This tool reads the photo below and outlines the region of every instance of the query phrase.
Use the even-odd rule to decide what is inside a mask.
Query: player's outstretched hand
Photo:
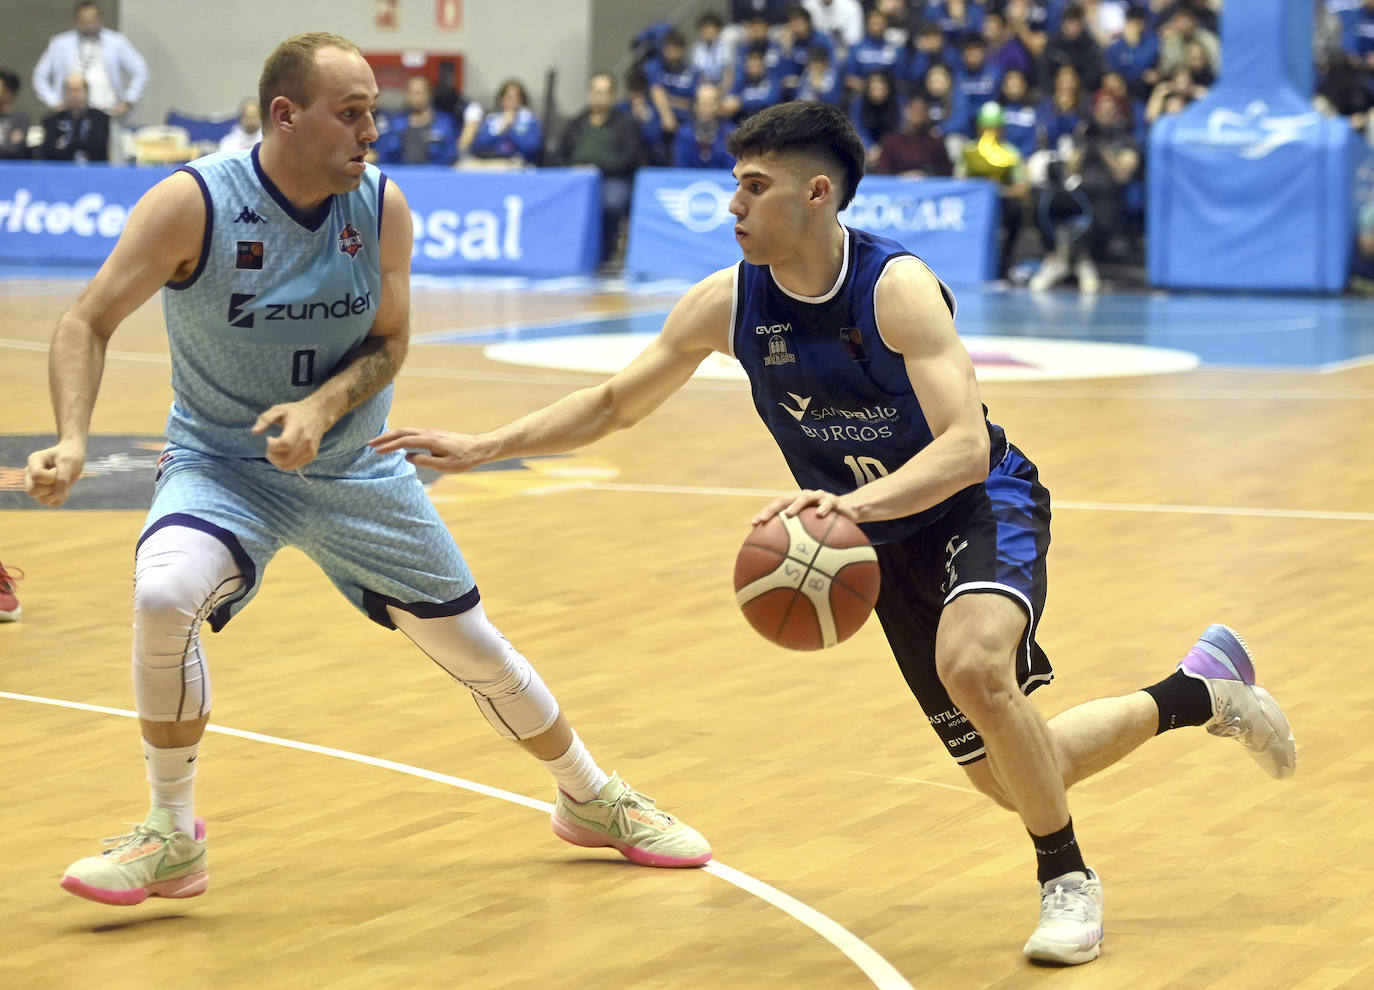
[[[388,431],[369,441],[369,446],[382,453],[407,449],[406,459],[416,466],[434,469],[444,473],[460,473],[481,465],[491,458],[484,455],[482,441],[478,436],[426,429],[401,428]]]
[[[273,425],[280,426],[280,432],[267,438],[266,455],[268,461],[283,471],[295,471],[314,460],[324,433],[329,425],[314,407],[306,402],[293,402],[274,405],[263,412],[252,427],[252,434],[265,433]]]
[[[60,506],[67,498],[70,488],[81,475],[86,451],[85,441],[69,440],[60,442],[55,446],[34,452],[28,459],[25,472],[25,491],[40,503],[52,507]]]
[[[780,512],[792,517],[807,506],[814,505],[818,516],[822,517],[834,511],[857,523],[859,521],[851,508],[842,501],[842,496],[819,490],[803,490],[793,495],[782,496],[772,501],[753,517],[752,524],[756,526],[763,524]]]

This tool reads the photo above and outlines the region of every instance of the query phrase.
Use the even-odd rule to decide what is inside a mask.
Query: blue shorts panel
[[[249,588],[227,608],[216,629],[244,607],[256,593],[265,566],[282,546],[294,546],[310,557],[353,605],[384,625],[391,626],[381,602],[424,614],[450,614],[468,609],[478,601],[474,580],[454,540],[430,501],[413,468],[401,454],[378,454],[370,450],[314,465],[308,478],[279,470],[266,461],[217,457],[169,444],[162,459],[153,501],[145,525],[145,534],[169,516],[191,517],[233,536],[235,557],[252,563]]]
[[[1025,694],[1053,679],[1051,664],[1035,639],[1047,592],[1046,556],[1049,543],[1050,495],[1040,484],[1035,466],[1011,445],[985,482],[952,498],[946,511],[910,537],[876,547],[882,578],[876,612],[902,673],[950,755],[962,765],[985,757],[983,738],[950,698],[937,673],[935,643],[941,612],[950,600],[967,593],[998,593],[1018,603],[1028,618],[1016,660],[1016,680]]]

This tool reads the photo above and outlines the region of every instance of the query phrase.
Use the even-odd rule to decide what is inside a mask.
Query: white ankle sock
[[[543,763],[554,777],[559,787],[577,803],[584,803],[597,797],[610,778],[595,762],[575,731],[570,747],[562,756]]]
[[[195,838],[194,814],[194,782],[198,744],[177,748],[159,748],[142,739],[150,789],[151,805],[172,811],[175,829]]]

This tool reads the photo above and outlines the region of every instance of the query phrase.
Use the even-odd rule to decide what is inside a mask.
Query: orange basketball
[[[858,526],[836,511],[819,518],[813,506],[792,517],[779,514],[751,531],[737,557],[733,573],[737,600],[748,622],[765,638],[789,649],[812,650],[833,646],[853,635],[871,614],[879,592],[880,573],[874,548]]]

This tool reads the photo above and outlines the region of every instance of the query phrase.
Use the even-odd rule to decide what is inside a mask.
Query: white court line
[[[770,885],[717,861],[711,861],[701,869],[778,908],[815,932],[842,952],[881,990],[914,990],[891,964],[859,938],[832,919]],[[314,754],[332,757],[396,772],[463,789],[547,813],[554,809],[550,803],[453,776],[410,765],[343,750],[227,727],[209,724],[206,731]],[[32,703],[136,719],[137,712],[97,705],[0,691],[0,699]]]
[[[1356,389],[1322,392],[1300,389],[1257,389],[1217,387],[1197,388],[1087,390],[1046,387],[1026,388],[1020,383],[984,383],[999,397],[1043,399],[1089,399],[1139,397],[1155,400],[1338,400],[1374,398],[1374,389]],[[399,376],[450,380],[560,386],[578,386],[586,384],[589,376],[606,376],[595,372],[565,373],[544,373],[434,369],[417,367],[413,362],[399,371]],[[1374,363],[1374,357],[1362,357],[1325,365],[1287,367],[1206,365],[1210,369],[1269,372],[1326,374]],[[146,363],[170,363],[168,354],[108,350],[105,358]],[[693,389],[741,390],[747,382],[692,378],[684,387]],[[48,343],[0,337],[0,348],[40,352],[48,351]],[[425,340],[413,337],[412,344],[426,344]]]
[[[1259,517],[1343,521],[1374,522],[1374,512],[1358,512],[1227,506],[1212,506],[1058,500],[1052,503],[1052,510],[1105,511]],[[523,491],[519,494],[546,494],[579,490],[698,495],[709,495],[772,498],[795,493],[779,490],[619,483],[588,481],[575,481]],[[435,502],[457,501],[464,496],[432,496]]]
[[[899,776],[892,776],[853,770],[842,771],[849,774],[876,778],[885,780],[907,782],[955,791],[981,797],[981,792],[972,788],[935,781],[924,780]]]

